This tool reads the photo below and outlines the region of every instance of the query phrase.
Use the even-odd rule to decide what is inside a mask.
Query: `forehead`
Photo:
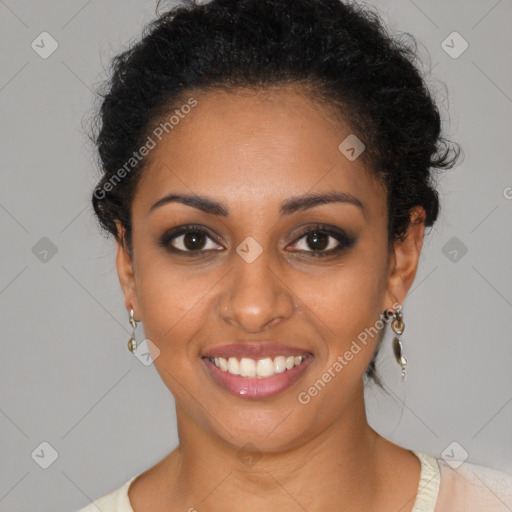
[[[159,140],[153,135],[156,145],[149,154],[136,195],[136,201],[147,210],[159,197],[171,192],[206,195],[241,208],[273,199],[279,201],[291,196],[334,189],[353,194],[378,212],[383,208],[385,193],[383,186],[366,167],[361,158],[351,161],[342,154],[337,146],[352,133],[349,124],[328,108],[309,100],[301,91],[291,87],[265,91],[243,90],[232,92],[219,91],[197,92],[184,97],[193,97],[197,104],[179,119]],[[171,112],[163,122],[169,119]]]

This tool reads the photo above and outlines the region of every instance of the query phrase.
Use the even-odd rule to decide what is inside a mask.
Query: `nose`
[[[218,302],[218,313],[224,321],[248,333],[258,333],[292,316],[295,309],[295,303],[293,294],[289,286],[276,270],[271,267],[270,255],[265,250],[256,260],[249,263],[237,255],[234,255],[234,264],[226,282],[226,286]]]

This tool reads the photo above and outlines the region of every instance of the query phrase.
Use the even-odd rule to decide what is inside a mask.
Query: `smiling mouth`
[[[313,362],[314,356],[308,352],[302,355],[265,357],[256,359],[245,357],[216,357],[206,356],[202,358],[210,376],[222,389],[235,396],[246,399],[262,399],[269,398],[284,392],[293,386],[305,373],[309,364]]]
[[[306,352],[305,354],[296,356],[280,356],[255,359],[246,357],[239,358],[235,357],[223,358],[225,357],[205,357],[223,372],[233,375],[248,378],[264,379],[289,371],[298,366],[307,358],[312,356]]]

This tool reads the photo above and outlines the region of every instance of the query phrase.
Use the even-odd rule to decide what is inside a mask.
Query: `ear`
[[[116,267],[119,280],[124,297],[124,301],[127,311],[133,308],[135,318],[138,318],[137,312],[139,308],[138,307],[132,257],[126,243],[125,236],[125,229],[121,224],[119,220],[115,220],[116,223],[118,235],[116,239]]]
[[[410,224],[404,241],[395,243],[390,259],[389,270],[388,284],[386,292],[386,301],[388,310],[397,302],[403,304],[409,289],[413,282],[416,275],[423,242],[424,230],[424,225],[426,214],[424,208],[417,206],[411,210],[410,217]]]

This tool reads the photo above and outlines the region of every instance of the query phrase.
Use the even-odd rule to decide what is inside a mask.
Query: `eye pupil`
[[[190,250],[200,250],[204,245],[205,240],[205,236],[203,233],[195,232],[191,231],[184,235],[183,241],[186,248]]]
[[[317,231],[313,231],[308,234],[307,238],[307,242],[310,248],[321,251],[325,249],[328,245],[328,239],[329,237],[326,233],[322,233]]]

